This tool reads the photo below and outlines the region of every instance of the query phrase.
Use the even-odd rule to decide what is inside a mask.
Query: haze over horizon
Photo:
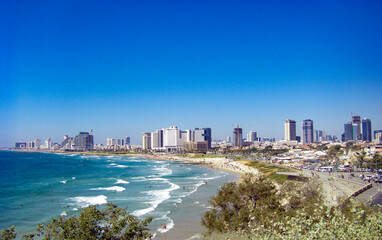
[[[313,119],[315,129],[340,137],[344,130],[344,123],[351,121],[351,112],[371,120],[373,130],[382,128],[382,44],[382,1],[372,1],[169,1],[17,1],[5,0],[0,3],[0,30],[4,37],[0,39],[1,53],[0,70],[0,146],[12,147],[15,141],[52,138],[57,143],[66,135],[75,136],[78,132],[94,130],[95,142],[105,144],[107,138],[121,138],[130,135],[133,145],[141,142],[141,133],[175,125],[183,130],[204,127],[212,128],[213,139],[232,137],[232,125],[239,123],[243,128],[244,135],[249,131],[257,131],[259,137],[284,138],[284,119],[294,119],[297,123],[297,135],[301,135],[301,122],[305,119]]]

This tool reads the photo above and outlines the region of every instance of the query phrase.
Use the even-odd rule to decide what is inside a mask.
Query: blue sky
[[[15,141],[51,138],[58,143],[66,133],[72,137],[80,131],[89,131],[93,127],[96,142],[105,144],[108,137],[119,138],[130,135],[134,144],[139,144],[142,132],[175,125],[182,129],[193,129],[197,127],[211,127],[214,139],[232,136],[232,124],[242,123],[244,132],[257,131],[260,137],[284,138],[283,120],[288,118],[297,120],[299,136],[302,119],[313,119],[315,128],[339,136],[343,131],[343,124],[351,119],[351,112],[371,119],[373,129],[382,129],[381,101],[382,83],[382,1],[11,1],[5,0],[0,2],[0,69],[1,93],[0,104],[0,146],[12,146]]]

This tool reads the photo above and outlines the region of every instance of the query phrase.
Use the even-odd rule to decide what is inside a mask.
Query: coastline
[[[199,165],[204,168],[208,168],[215,171],[225,171],[230,177],[217,185],[212,182],[202,186],[196,192],[183,202],[180,208],[173,218],[175,223],[174,227],[167,232],[156,234],[155,239],[161,240],[162,239],[191,239],[200,238],[205,230],[201,223],[201,218],[208,209],[209,205],[208,201],[215,195],[221,185],[229,181],[239,181],[241,177],[249,167],[243,165],[225,158],[195,158],[180,156],[176,156],[169,154],[121,154],[92,152],[74,152],[52,151],[15,151],[18,152],[30,152],[69,155],[73,154],[78,155],[111,156],[138,158],[143,158],[155,160],[172,161],[178,162],[182,164],[186,164]]]
[[[112,156],[135,157],[139,157],[148,159],[169,161],[173,161],[184,162],[190,164],[202,164],[214,169],[218,169],[238,174],[243,175],[247,173],[251,173],[257,175],[259,171],[240,162],[231,160],[224,157],[204,158],[200,157],[196,158],[180,156],[178,156],[171,154],[155,154],[133,153],[123,153],[101,152],[79,152],[75,151],[71,152],[61,151],[53,151],[31,150],[12,150],[10,151],[23,152],[50,153],[55,154],[72,154],[83,155],[106,156]]]

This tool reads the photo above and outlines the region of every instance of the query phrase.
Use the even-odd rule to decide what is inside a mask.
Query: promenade
[[[303,169],[303,171],[299,173],[279,173],[284,174],[297,176],[301,174],[307,177],[313,177],[322,183],[323,191],[326,198],[326,202],[330,205],[336,205],[340,199],[343,199],[348,197],[356,191],[370,183],[366,181],[363,181],[360,177],[360,173],[354,171],[354,178],[351,173],[339,172],[333,172],[329,174],[328,172],[320,172]],[[355,199],[364,203],[371,201],[381,204],[382,194],[382,183],[373,183],[373,187],[358,195]],[[369,174],[363,173],[365,175]]]

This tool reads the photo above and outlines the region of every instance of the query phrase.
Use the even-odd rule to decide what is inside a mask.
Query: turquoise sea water
[[[26,233],[34,231],[37,224],[49,221],[53,216],[79,214],[82,208],[90,205],[111,202],[123,207],[128,207],[129,212],[141,218],[151,216],[155,219],[150,226],[152,233],[159,234],[168,231],[181,222],[188,211],[203,213],[209,208],[207,201],[224,182],[238,179],[238,175],[212,169],[199,165],[192,165],[179,162],[156,160],[132,157],[110,156],[92,156],[69,154],[54,154],[0,151],[0,230],[15,224],[17,232]],[[166,230],[159,228],[162,223],[168,225]]]

